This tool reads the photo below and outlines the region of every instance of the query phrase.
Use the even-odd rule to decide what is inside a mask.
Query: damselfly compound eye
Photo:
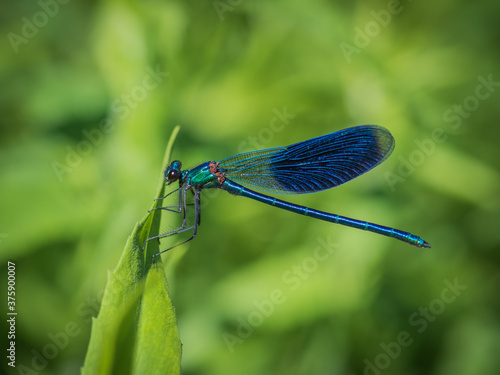
[[[169,170],[167,176],[167,180],[171,182],[178,180],[179,176],[179,171],[177,170]]]

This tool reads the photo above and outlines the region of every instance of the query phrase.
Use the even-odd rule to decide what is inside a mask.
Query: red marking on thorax
[[[224,181],[225,181],[225,177],[223,173],[219,172],[217,172],[216,175],[218,177],[218,181],[221,186]]]
[[[209,163],[209,169],[210,173],[215,174],[218,170],[218,163],[212,161],[210,162]]]
[[[217,178],[219,184],[222,185],[222,184],[225,180],[225,178],[224,173],[219,171],[218,165],[219,163],[211,161],[209,164],[209,169],[210,173],[215,174],[215,175]]]

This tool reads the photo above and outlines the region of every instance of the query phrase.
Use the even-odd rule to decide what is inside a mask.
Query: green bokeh
[[[76,325],[76,331],[39,370],[41,374],[78,374],[89,339],[92,317],[97,314],[108,270],[114,268],[132,228],[152,204],[164,149],[174,125],[182,125],[173,154],[186,168],[252,149],[285,145],[355,125],[374,123],[388,127],[397,141],[393,155],[374,171],[334,190],[306,196],[285,197],[296,203],[413,232],[432,244],[432,249],[420,249],[377,235],[313,220],[220,192],[208,192],[202,196],[202,222],[195,240],[163,257],[177,312],[183,351],[184,374],[380,374],[497,374],[500,370],[500,308],[498,296],[500,285],[500,163],[499,138],[500,62],[499,3],[492,1],[390,2],[262,1],[120,1],[66,2],[45,0],[15,2],[2,12],[0,119],[0,241],[2,292],[6,295],[7,260],[16,262],[17,364],[33,368],[34,353],[50,352],[51,338]],[[224,339],[239,332],[241,341],[229,347]],[[326,247],[332,250],[324,260],[314,260]],[[250,321],[255,327],[246,332],[241,323]],[[398,337],[409,345],[396,349]],[[468,288],[449,287],[455,283]]]

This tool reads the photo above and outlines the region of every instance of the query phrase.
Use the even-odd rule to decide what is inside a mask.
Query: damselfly
[[[391,153],[394,147],[394,139],[388,130],[382,127],[373,125],[364,125],[350,128],[301,142],[285,147],[279,147],[244,153],[229,157],[219,162],[208,161],[190,170],[181,170],[181,161],[173,161],[164,172],[167,185],[178,181],[179,187],[171,193],[178,192],[178,206],[159,208],[183,214],[183,224],[178,228],[147,239],[144,246],[149,240],[167,237],[184,232],[192,231],[190,238],[155,255],[156,256],[195,238],[200,221],[200,194],[203,189],[222,189],[233,195],[250,198],[276,207],[314,218],[388,236],[421,248],[430,248],[430,244],[418,236],[397,229],[321,211],[287,202],[249,189],[254,188],[265,192],[283,194],[294,194],[311,193],[333,188],[365,173],[384,161]],[[195,216],[193,225],[187,225],[187,195],[190,190],[194,195]]]

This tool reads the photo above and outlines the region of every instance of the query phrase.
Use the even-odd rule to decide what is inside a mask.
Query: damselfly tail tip
[[[424,240],[422,246],[420,247],[427,248],[431,248],[431,245],[427,242]]]

